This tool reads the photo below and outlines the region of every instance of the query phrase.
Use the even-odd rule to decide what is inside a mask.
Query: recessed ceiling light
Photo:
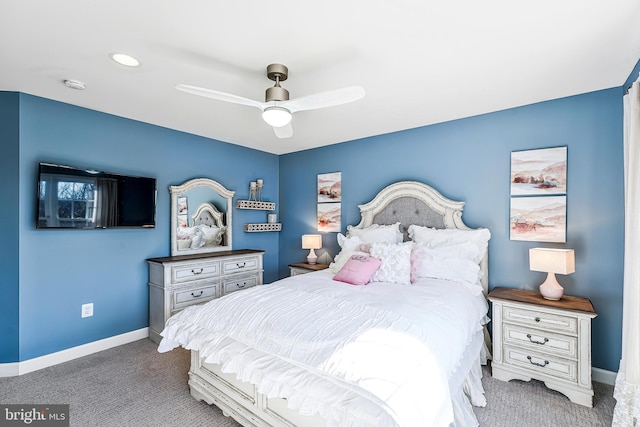
[[[140,63],[137,59],[131,56],[125,54],[119,53],[113,53],[109,56],[116,62],[122,65],[130,67],[137,67],[141,64]]]
[[[78,80],[68,79],[66,79],[62,82],[69,88],[70,88],[78,90],[83,90],[87,87],[85,83]]]

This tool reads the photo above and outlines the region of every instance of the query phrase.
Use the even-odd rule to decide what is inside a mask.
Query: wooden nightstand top
[[[317,264],[299,263],[295,263],[293,264],[289,264],[289,267],[307,269],[307,270],[318,271],[323,270],[329,267],[329,265],[327,264]]]
[[[564,295],[559,301],[548,300],[544,298],[537,292],[520,289],[507,288],[503,287],[497,287],[490,292],[488,296],[489,300],[499,299],[500,300],[513,301],[547,307],[553,307],[565,310],[581,312],[592,314],[594,318],[597,315],[590,300],[586,298],[570,296]]]

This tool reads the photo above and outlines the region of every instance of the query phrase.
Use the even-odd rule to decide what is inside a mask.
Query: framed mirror
[[[206,178],[196,178],[176,186],[169,186],[171,196],[171,256],[209,253],[219,251],[232,250],[232,199],[235,193],[227,189],[216,181]]]

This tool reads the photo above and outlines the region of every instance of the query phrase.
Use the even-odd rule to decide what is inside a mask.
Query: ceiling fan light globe
[[[292,117],[290,112],[286,108],[273,106],[272,107],[268,107],[263,111],[262,116],[263,120],[268,124],[273,127],[281,127],[285,126],[290,123]]]

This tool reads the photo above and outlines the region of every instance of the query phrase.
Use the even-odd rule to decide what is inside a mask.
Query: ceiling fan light
[[[263,120],[268,124],[273,127],[281,127],[286,126],[290,122],[292,117],[290,112],[286,108],[273,106],[272,107],[268,107],[263,111],[262,116]]]

